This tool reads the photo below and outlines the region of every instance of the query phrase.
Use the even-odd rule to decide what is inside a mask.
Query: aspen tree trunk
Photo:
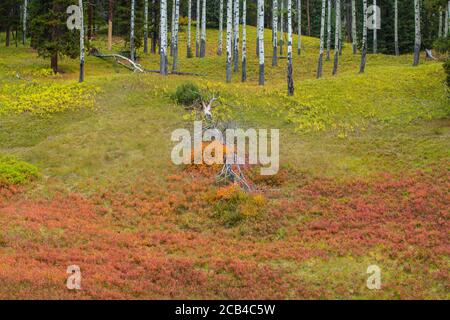
[[[233,0],[227,0],[227,25],[226,46],[226,52],[227,56],[226,67],[226,82],[231,82],[231,57],[232,51],[231,53],[232,47],[232,4]]]
[[[28,4],[28,0],[24,0],[23,9],[23,21],[22,40],[23,45],[27,44],[26,43],[27,25],[27,14]]]
[[[6,47],[9,47],[10,45],[10,27],[8,24],[6,27],[6,34],[5,43]]]
[[[333,75],[337,74],[337,69],[339,61],[339,46],[340,38],[339,40],[340,35],[341,15],[341,0],[336,0],[336,27],[334,41],[334,60],[333,71]]]
[[[331,5],[331,0],[328,0],[328,6],[327,25],[327,46],[326,57],[326,61],[329,61],[330,59],[331,41],[331,12],[332,14]]]
[[[6,47],[8,47],[10,46],[10,42],[11,32],[13,35],[14,38],[14,30],[11,29],[10,23],[6,23]],[[12,19],[13,13],[13,8],[11,8],[9,13],[7,17],[7,19]],[[53,65],[53,61],[53,57],[52,56],[51,65]],[[57,70],[53,69],[55,74],[57,73]]]
[[[352,8],[352,44],[353,54],[357,54],[357,36],[356,11],[356,7],[355,0],[352,0],[352,4],[351,2]],[[396,1],[398,0],[394,0]]]
[[[297,54],[300,55],[301,53],[301,29],[302,31],[301,24],[301,9],[302,7],[301,0],[297,0],[297,21],[298,25],[297,27],[298,35],[297,50]]]
[[[145,0],[144,3],[144,53],[147,54],[148,52],[148,0]]]
[[[343,42],[343,38],[342,31],[343,20],[345,20],[345,18],[343,18],[344,14],[343,13],[342,6],[340,6],[339,15],[340,16],[339,23],[339,55],[342,55]],[[341,0],[339,0],[340,4],[342,2],[340,2]],[[345,4],[345,0],[342,0],[344,2]],[[345,13],[345,10],[344,11]]]
[[[199,57],[200,55],[200,26],[201,22],[200,11],[200,4],[201,0],[197,0],[196,7],[196,57]]]
[[[192,12],[191,8],[192,4],[192,0],[188,0],[188,18],[187,37],[187,58],[191,58],[192,57],[191,40],[191,30]]]
[[[234,0],[234,32],[233,41],[234,49],[233,53],[234,65],[234,72],[237,72],[239,68],[239,18],[240,14],[239,13],[239,0]]]
[[[51,69],[53,70],[54,74],[57,74],[58,70],[58,55],[57,53],[53,53],[51,57]]]
[[[419,64],[420,56],[421,41],[421,37],[420,20],[421,22],[420,15],[420,0],[414,0],[415,12],[415,38],[414,57],[413,66],[417,66]]]
[[[174,24],[175,18],[175,0],[172,0],[172,4],[171,21],[171,33],[170,50],[170,55],[172,58],[173,54],[174,36],[174,28],[175,22]]]
[[[367,20],[368,16],[367,9],[367,0],[363,0],[363,31],[362,48],[362,52],[360,68],[360,73],[364,73],[366,64],[367,48]]]
[[[245,82],[247,77],[246,70],[246,0],[243,0],[242,19],[242,82]]]
[[[450,25],[449,26],[450,12],[450,0],[448,2],[447,10],[445,12],[445,24],[444,37],[447,37],[449,33],[449,29]]]
[[[173,50],[173,60],[172,71],[176,71],[177,69],[178,55],[178,44],[179,18],[179,14],[180,0],[174,0],[175,4],[175,10],[174,25]]]
[[[259,85],[264,85],[264,31],[264,0],[258,0],[258,9],[259,25],[258,30],[259,50]]]
[[[439,7],[439,25],[438,34],[438,38],[441,38],[442,36],[443,20],[443,12],[441,7]]]
[[[54,52],[52,52],[51,59],[51,67],[55,75],[58,71],[58,52],[56,51]],[[51,28],[53,29],[49,30],[50,41],[56,41],[56,35],[57,29],[55,28]],[[58,3],[54,2],[52,4],[52,9],[55,13],[58,9],[57,8]],[[11,11],[9,17],[11,17],[12,12]],[[9,28],[10,26],[8,25],[8,31],[9,33]]]
[[[377,1],[375,0],[373,0],[374,11],[373,13],[375,16],[375,24],[373,30],[373,53],[376,54],[377,52],[377,30],[378,26],[377,15],[378,17]]]
[[[309,1],[311,0],[307,0],[307,15],[308,31],[308,36],[311,36],[311,23],[310,12],[310,8]]]
[[[260,20],[258,14],[258,0],[256,0],[256,5],[257,9],[256,16],[256,57],[260,56],[259,55],[259,34],[258,29],[259,31],[259,26]]]
[[[84,81],[84,20],[83,1],[79,0],[79,8],[81,13],[80,20],[80,70],[79,81],[80,83]]]
[[[292,66],[292,4],[292,0],[287,0],[287,24],[288,22],[287,30],[288,34],[287,45],[287,77],[288,95],[291,96],[294,94],[294,87],[293,78],[292,71],[293,73]]]
[[[324,40],[325,32],[325,20],[326,4],[326,0],[322,0],[321,20],[320,39],[320,47],[317,72],[317,77],[318,79],[322,76],[323,62]]]
[[[200,52],[200,57],[205,57],[206,53],[206,0],[203,0],[202,7],[202,14],[201,33]]]
[[[276,66],[277,64],[277,51],[278,33],[278,29],[277,31],[278,25],[278,0],[273,0],[272,3],[272,39],[273,51],[272,62],[272,66]]]
[[[131,0],[131,13],[130,32],[130,59],[133,61],[135,61],[135,49],[134,40],[134,36],[135,12],[135,0]]]
[[[399,49],[398,30],[398,0],[395,0],[394,5],[394,39],[395,53],[397,57],[399,54]]]
[[[219,30],[218,45],[218,49],[217,53],[220,57],[222,55],[223,45],[223,0],[220,0],[219,9]]]
[[[167,75],[168,71],[167,66],[167,0],[161,0],[160,3],[160,74],[163,75]]]
[[[113,0],[109,0],[108,20],[108,50],[111,51],[112,49],[112,39],[113,15]]]
[[[280,16],[280,38],[279,42],[280,50],[280,56],[284,55],[283,54],[283,42],[284,24],[284,1],[286,0],[279,0],[281,1]]]

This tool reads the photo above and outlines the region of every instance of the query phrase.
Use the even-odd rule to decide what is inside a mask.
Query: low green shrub
[[[448,60],[445,62],[443,66],[445,71],[447,75],[446,82],[447,82],[447,86],[450,87],[450,59],[446,59]]]
[[[176,101],[178,103],[186,106],[190,106],[194,104],[196,102],[201,100],[202,99],[202,95],[200,90],[198,86],[194,83],[190,82],[186,82],[178,86],[176,90],[172,95],[172,99]]]
[[[26,162],[18,160],[17,158],[10,156],[0,156],[0,185],[14,185],[23,184],[37,177],[38,175],[38,168]]]
[[[450,37],[442,37],[440,38],[439,38],[433,42],[433,48],[437,51],[442,54],[444,54],[450,51]]]

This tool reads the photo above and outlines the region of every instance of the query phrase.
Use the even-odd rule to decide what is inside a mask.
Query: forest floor
[[[341,57],[337,76],[331,76],[332,62],[324,61],[324,77],[315,79],[318,51],[318,39],[303,37],[302,55],[293,54],[295,96],[286,97],[286,60],[280,59],[276,67],[271,66],[270,30],[266,30],[266,85],[258,87],[258,65],[255,53],[255,28],[248,27],[248,81],[240,83],[240,73],[234,74],[232,84],[225,84],[225,56],[216,56],[217,32],[208,30],[207,57],[186,59],[185,33],[181,35],[179,71],[200,73],[204,76],[186,76],[133,73],[111,61],[88,56],[86,60],[86,82],[78,86],[78,61],[66,58],[60,61],[61,75],[51,75],[49,61],[39,58],[34,50],[22,46],[0,47],[0,298],[75,299],[109,298],[148,299],[196,298],[255,299],[391,299],[449,299],[449,192],[450,108],[442,63],[422,61],[420,67],[411,67],[412,56],[368,55],[366,74],[358,75],[360,55],[353,55],[347,43]],[[219,187],[214,182],[215,169],[179,167],[171,163],[171,132],[177,128],[193,128],[187,111],[169,97],[178,85],[191,80],[203,89],[220,96],[224,111],[242,128],[280,128],[280,174],[270,178],[253,177],[259,192],[245,195],[232,187]],[[14,183],[1,177],[11,169],[1,156],[13,156],[38,168],[37,177],[26,182]],[[65,285],[68,265],[79,265],[82,273],[82,290],[68,290]],[[371,265],[380,266],[382,286],[379,291],[366,288],[367,268]],[[159,56],[139,51],[140,63],[149,69],[158,69]],[[106,52],[106,39],[99,36],[92,45]],[[124,50],[124,41],[115,38],[114,51]],[[230,225],[229,214],[240,218]]]

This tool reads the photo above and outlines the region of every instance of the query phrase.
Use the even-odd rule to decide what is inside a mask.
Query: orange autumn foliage
[[[228,149],[226,144],[224,144],[217,140],[213,140],[215,141],[202,141],[201,149],[197,150],[193,149],[191,153],[191,163],[194,163],[194,159],[197,157],[202,159],[203,165],[208,165],[207,160],[211,155],[211,160],[213,160],[212,158],[216,157],[216,150],[221,150],[222,156],[222,160],[224,161],[227,154],[230,153],[230,154],[234,152],[234,149],[229,148]]]

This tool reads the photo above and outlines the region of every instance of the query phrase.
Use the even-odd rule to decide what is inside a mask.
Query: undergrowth
[[[38,168],[26,162],[18,160],[17,158],[10,156],[0,156],[0,185],[10,185],[23,184],[37,177],[38,175]]]

